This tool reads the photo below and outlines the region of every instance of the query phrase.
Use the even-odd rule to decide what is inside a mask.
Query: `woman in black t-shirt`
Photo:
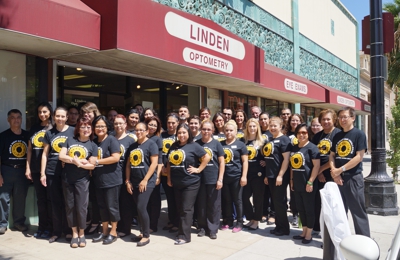
[[[243,137],[244,137],[244,132],[246,125],[247,120],[247,116],[243,109],[237,109],[235,113],[234,118],[237,125],[237,138],[239,139]]]
[[[158,164],[156,174],[156,185],[152,193],[147,206],[150,219],[150,233],[158,231],[158,221],[160,216],[161,206],[160,180],[160,176],[162,169],[163,164],[162,161],[162,140],[160,136],[162,129],[161,123],[160,119],[156,116],[151,116],[146,119],[145,122],[148,128],[148,138],[152,140],[157,146],[159,153],[158,160]]]
[[[197,141],[211,157],[210,161],[204,169],[202,173],[200,189],[197,200],[198,224],[200,229],[198,235],[199,236],[209,235],[211,239],[216,239],[218,230],[220,224],[221,210],[221,189],[223,185],[223,177],[225,168],[224,153],[221,143],[214,139],[212,135],[213,131],[213,123],[207,119],[201,123],[201,132],[202,138]]]
[[[307,125],[303,123],[297,126],[295,130],[295,134],[298,140],[298,144],[292,147],[290,159],[290,167],[291,165],[290,174],[291,175],[290,182],[291,190],[293,191],[296,198],[296,208],[298,209],[303,226],[302,234],[293,236],[293,239],[302,240],[303,245],[312,242],[312,232],[315,220],[315,210],[314,206],[315,202],[315,193],[318,189],[318,187],[314,187],[315,183],[317,185],[316,179],[320,165],[320,157],[318,148],[314,144],[310,142],[308,136]]]
[[[157,145],[152,140],[147,137],[148,133],[148,126],[144,123],[138,123],[136,126],[136,133],[138,137],[138,141],[136,143],[132,144],[128,151],[129,157],[129,163],[126,164],[126,179],[125,181],[128,192],[133,195],[133,197],[137,205],[138,213],[138,218],[141,230],[140,235],[133,238],[133,242],[138,242],[136,246],[146,246],[150,241],[149,237],[150,235],[150,218],[148,214],[147,207],[150,197],[156,185],[157,173],[156,175],[157,170],[159,151]]]
[[[130,109],[126,114],[127,127],[126,128],[127,132],[135,133],[135,128],[137,123],[140,122],[140,114],[138,110],[134,109]]]
[[[89,190],[90,170],[94,169],[96,165],[89,163],[89,158],[97,155],[98,148],[95,143],[92,142],[93,134],[90,120],[86,118],[81,118],[78,122],[74,131],[74,137],[68,138],[66,142],[62,144],[62,147],[59,156],[60,161],[65,163],[62,176],[63,178],[63,191],[65,200],[68,224],[72,229],[72,238],[70,246],[73,248],[82,247],[86,247],[86,241],[84,231],[86,227],[86,220],[89,197]]]
[[[169,220],[167,225],[163,227],[163,230],[168,230],[172,233],[178,231],[179,219],[173,187],[170,187],[167,183],[168,179],[167,176],[166,167],[168,160],[167,156],[169,149],[176,140],[176,129],[179,123],[179,116],[175,113],[171,113],[167,115],[167,131],[165,131],[161,134],[162,144],[162,158],[163,168],[161,172],[161,182],[167,199],[168,213],[168,220]]]
[[[271,117],[269,127],[272,137],[268,142],[264,144],[262,151],[266,164],[265,168],[266,170],[266,176],[264,180],[264,183],[269,186],[275,209],[275,229],[269,231],[271,234],[275,234],[276,236],[289,235],[290,229],[287,214],[287,200],[286,195],[290,177],[290,173],[288,168],[290,152],[290,139],[282,133],[282,119],[278,117]]]
[[[93,180],[95,183],[95,189],[102,225],[102,233],[94,237],[92,241],[95,242],[103,242],[103,244],[111,244],[117,240],[117,223],[120,219],[119,204],[120,185],[122,184],[122,170],[118,166],[120,158],[120,146],[118,141],[114,136],[107,134],[111,130],[111,126],[105,116],[97,116],[92,123],[96,137],[93,142],[98,146],[97,160],[93,158],[90,162],[97,166],[93,172]],[[109,221],[111,224],[111,231],[108,230]]]
[[[229,120],[224,127],[224,132],[227,140],[221,142],[224,150],[225,166],[222,193],[222,211],[224,220],[220,230],[228,230],[231,226],[233,228],[232,232],[236,233],[241,231],[243,227],[243,211],[242,194],[243,188],[247,183],[248,161],[248,151],[244,143],[236,139],[237,129],[236,123],[232,120]],[[236,226],[233,227],[233,204],[235,205],[237,222],[236,221]]]
[[[64,195],[62,189],[62,164],[59,158],[59,154],[63,145],[68,139],[73,137],[75,128],[70,126],[66,125],[67,117],[67,109],[63,107],[57,107],[54,112],[54,119],[55,123],[54,127],[46,132],[43,141],[43,151],[41,161],[40,180],[43,186],[45,186],[49,195],[52,211],[51,217],[52,217],[53,230],[52,237],[50,237],[49,242],[52,243],[56,241],[61,237],[63,232],[66,236],[67,241],[72,238],[70,228],[68,228],[68,224],[65,220],[65,212]]]
[[[200,119],[201,118],[196,115],[192,115],[188,120],[189,124],[189,127],[195,142],[198,140],[199,140],[203,137],[202,136],[200,129],[200,123],[201,123]]]
[[[247,185],[243,189],[243,207],[245,216],[249,222],[245,226],[250,230],[254,230],[258,229],[258,223],[261,221],[263,213],[262,209],[263,207],[263,199],[265,186],[264,182],[265,172],[265,164],[261,150],[264,143],[264,138],[262,137],[260,127],[257,119],[252,118],[247,121],[245,132],[245,142],[248,152],[248,159],[249,167],[247,175]],[[253,206],[250,201],[250,197],[253,197]]]
[[[39,122],[32,127],[29,134],[30,138],[28,143],[26,172],[25,175],[28,179],[32,181],[36,192],[37,200],[39,222],[37,231],[34,235],[34,237],[48,239],[51,235],[52,230],[51,211],[51,205],[50,205],[46,188],[40,182],[40,166],[43,150],[43,140],[45,136],[45,132],[53,127],[52,124],[52,106],[47,102],[41,102],[37,109]]]
[[[222,141],[226,139],[224,132],[224,125],[225,123],[224,116],[221,112],[217,112],[214,116],[212,122],[213,120],[214,126],[214,139],[216,139],[221,142]]]
[[[126,164],[128,160],[126,160],[127,156],[126,153],[128,149],[135,141],[131,136],[126,133],[126,127],[127,125],[125,116],[119,113],[115,118],[114,123],[114,127],[115,137],[118,141],[120,146],[120,158],[118,166],[122,174],[121,179],[120,191],[119,204],[120,220],[117,225],[118,237],[124,237],[131,234],[131,227],[133,216],[133,208],[136,208],[133,198],[128,192],[126,188],[124,183],[125,179],[125,172]]]
[[[180,124],[177,128],[176,137],[177,135],[177,141],[173,144],[169,150],[168,155],[167,171],[168,177],[168,184],[170,187],[174,187],[174,191],[178,209],[180,216],[178,235],[175,245],[181,245],[191,241],[191,236],[190,232],[193,216],[194,205],[200,186],[201,173],[210,160],[210,157],[200,145],[194,142],[189,127],[185,124]]]

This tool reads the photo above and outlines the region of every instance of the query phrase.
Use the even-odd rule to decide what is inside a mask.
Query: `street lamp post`
[[[399,214],[399,209],[397,205],[397,195],[393,179],[389,177],[386,171],[385,127],[384,98],[384,83],[383,64],[384,60],[383,45],[383,30],[382,7],[382,0],[370,0],[370,17],[371,39],[370,43],[371,63],[371,128],[372,132],[371,137],[371,173],[365,179],[365,196],[367,213],[386,216]]]

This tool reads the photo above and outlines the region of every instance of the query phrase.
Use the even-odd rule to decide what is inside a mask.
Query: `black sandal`
[[[71,241],[70,245],[72,249],[73,248],[77,248],[79,247],[78,243],[79,245],[79,237],[75,237],[77,238],[72,238]]]
[[[85,247],[86,245],[86,241],[85,236],[81,236],[83,237],[79,237],[79,247]]]

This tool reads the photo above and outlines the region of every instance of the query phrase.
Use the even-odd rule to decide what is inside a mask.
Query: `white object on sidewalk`
[[[340,242],[346,237],[351,235],[350,229],[344,206],[339,189],[336,183],[332,182],[327,182],[324,187],[324,188],[320,190],[321,198],[322,206],[321,204],[320,226],[324,227],[324,223],[325,223],[332,241],[335,246],[335,259],[346,260],[340,250]],[[322,228],[321,234],[322,238],[328,234],[324,234],[324,229]]]

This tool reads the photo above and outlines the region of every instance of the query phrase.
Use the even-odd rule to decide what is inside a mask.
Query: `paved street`
[[[234,234],[230,231],[219,231],[217,240],[212,240],[207,237],[197,237],[194,228],[192,234],[192,243],[180,246],[174,246],[174,235],[160,229],[166,222],[166,203],[164,199],[163,209],[159,223],[159,231],[152,234],[150,244],[141,248],[136,247],[136,243],[130,242],[130,237],[125,237],[110,245],[95,244],[91,243],[89,235],[88,243],[86,248],[71,249],[68,243],[62,238],[51,245],[45,240],[40,240],[33,238],[33,234],[36,229],[35,225],[27,232],[22,233],[16,231],[8,230],[5,235],[0,236],[0,259],[97,259],[119,259],[123,258],[136,259],[205,259],[209,260],[216,259],[322,259],[321,238],[315,236],[313,242],[308,245],[302,245],[300,241],[293,241],[291,236],[301,234],[300,229],[292,228],[290,236],[276,237],[268,232],[274,227],[260,224],[259,229],[251,232],[245,231]],[[381,252],[381,259],[385,258],[400,219],[399,216],[382,217],[382,216],[369,215],[372,237],[378,242]],[[370,171],[370,156],[366,155],[364,176],[368,175]],[[400,185],[396,185],[399,201]],[[138,230],[133,230],[133,234],[138,234]],[[353,232],[352,222],[350,219],[350,226]]]

